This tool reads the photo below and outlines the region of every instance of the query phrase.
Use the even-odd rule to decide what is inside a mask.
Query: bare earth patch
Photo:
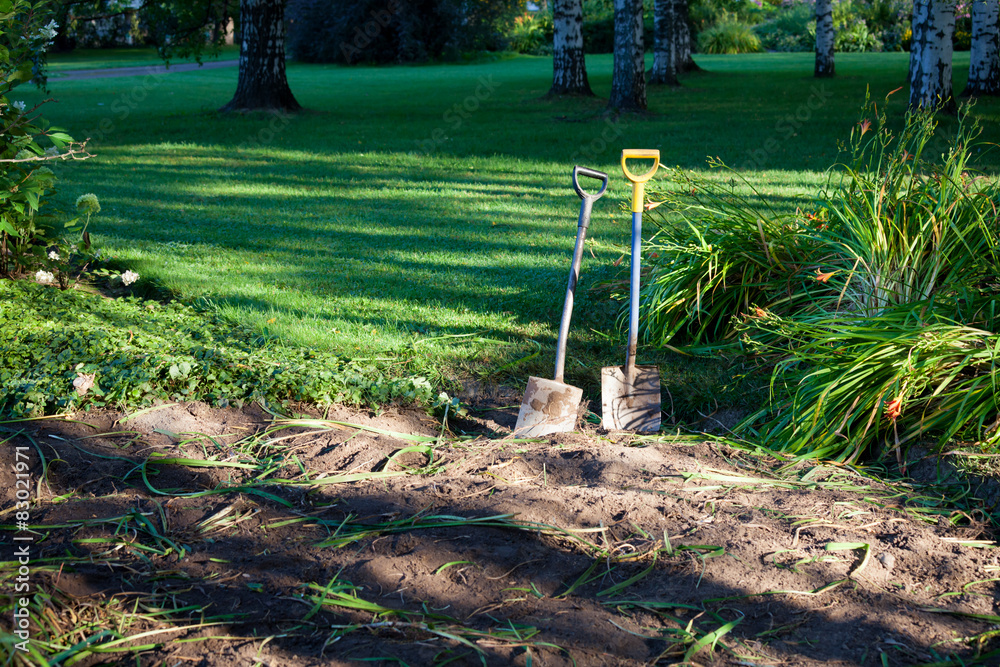
[[[450,665],[643,665],[648,664],[833,665],[998,664],[992,635],[999,619],[996,579],[1000,567],[983,514],[946,502],[947,490],[884,484],[849,467],[782,463],[688,436],[638,437],[586,429],[531,442],[510,439],[518,398],[506,402],[483,398],[471,417],[450,421],[450,433],[421,411],[388,409],[376,416],[342,408],[312,420],[279,420],[257,407],[221,411],[199,404],[168,404],[131,416],[103,413],[6,425],[0,450],[0,545],[3,549],[0,629],[11,630],[16,537],[31,535],[32,639],[67,665],[288,666],[368,664]],[[15,525],[18,447],[30,466],[30,534]],[[23,662],[36,664],[6,645],[0,648]]]

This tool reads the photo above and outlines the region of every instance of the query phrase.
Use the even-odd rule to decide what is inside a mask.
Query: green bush
[[[762,48],[769,51],[789,52],[810,51],[815,48],[815,11],[813,6],[806,4],[794,4],[784,9],[776,12],[774,16],[765,22],[755,26],[754,30],[761,42]]]
[[[766,205],[719,184],[674,173],[671,188],[650,195],[666,204],[653,210],[662,228],[648,246],[650,274],[642,302],[649,340],[659,344],[736,342],[772,368],[772,401],[739,427],[765,446],[805,456],[852,460],[884,443],[893,447],[932,437],[942,444],[955,437],[976,440],[995,448],[1000,442],[995,425],[998,395],[992,379],[1000,348],[1000,221],[1000,186],[996,179],[974,175],[969,164],[980,130],[963,109],[954,138],[939,137],[933,110],[909,113],[903,131],[891,132],[886,118],[868,105],[850,138],[850,160],[834,169],[827,189],[790,216],[775,216]]]
[[[51,277],[52,253],[60,254],[51,247],[58,242],[55,218],[42,211],[55,186],[56,176],[46,165],[51,162],[81,155],[82,151],[65,132],[50,126],[38,113],[39,104],[29,109],[23,101],[15,99],[14,92],[18,86],[33,81],[44,86],[43,68],[46,51],[56,33],[56,26],[50,18],[49,0],[2,0],[0,4],[0,132],[0,277],[17,277],[37,271],[45,278]]]
[[[702,53],[715,54],[736,54],[757,52],[761,50],[761,43],[752,26],[738,21],[731,17],[724,17],[720,22],[698,34],[697,40],[699,49]]]
[[[552,54],[553,28],[552,15],[546,12],[538,12],[533,14],[525,14],[515,19],[512,27],[506,35],[508,46],[512,51],[532,55]]]

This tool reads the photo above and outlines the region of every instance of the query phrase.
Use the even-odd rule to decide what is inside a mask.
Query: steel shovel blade
[[[575,429],[578,410],[583,394],[582,389],[553,380],[534,377],[530,377],[526,389],[513,435],[520,437],[536,437],[559,432],[568,432]]]
[[[635,384],[630,398],[623,366],[602,367],[602,427],[608,430],[622,430],[646,432],[658,432],[661,424],[661,406],[660,381],[658,368],[653,366],[636,366]]]

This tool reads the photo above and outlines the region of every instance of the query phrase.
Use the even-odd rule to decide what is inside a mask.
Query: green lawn
[[[140,48],[92,49],[76,49],[67,53],[58,53],[50,55],[48,61],[50,76],[58,77],[69,70],[92,69],[101,69],[161,65],[163,61],[152,48]],[[229,45],[220,48],[219,54],[203,56],[203,62],[209,62],[215,60],[230,60],[239,58],[239,45]],[[197,62],[193,57],[172,59],[170,64],[177,63]]]
[[[701,170],[709,154],[746,169],[748,179],[784,207],[817,190],[857,117],[867,88],[878,101],[905,82],[907,54],[838,54],[836,80],[813,80],[810,53],[698,57],[703,71],[686,76],[680,89],[651,89],[648,115],[611,121],[601,114],[610,88],[611,56],[588,56],[588,68],[597,99],[552,100],[543,97],[551,81],[551,58],[519,57],[468,65],[353,67],[289,64],[290,85],[306,111],[289,118],[268,115],[222,116],[214,113],[235,91],[236,68],[136,77],[49,81],[56,103],[45,107],[49,118],[78,138],[91,137],[94,160],[58,166],[63,206],[85,192],[97,193],[104,208],[92,226],[98,243],[123,263],[186,299],[202,299],[255,328],[289,342],[365,357],[394,356],[416,345],[426,361],[446,374],[487,371],[542,346],[543,354],[519,370],[548,374],[580,205],[568,178],[574,162],[611,173],[610,193],[596,205],[571,340],[568,381],[594,386],[597,367],[624,359],[613,330],[620,306],[594,285],[616,276],[629,233],[629,217],[620,210],[628,189],[617,162],[622,147],[660,148],[665,163]],[[1000,101],[987,99],[976,106],[987,137],[1000,138]],[[956,90],[963,88],[969,55],[956,53]],[[906,100],[905,88],[889,98],[889,112],[901,116]],[[980,167],[996,174],[1000,156],[984,153]],[[90,68],[96,61],[83,57],[69,62]],[[672,364],[669,355],[651,353],[662,364]],[[500,347],[481,338],[517,343]]]

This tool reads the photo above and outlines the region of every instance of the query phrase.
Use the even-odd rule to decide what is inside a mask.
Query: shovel
[[[640,289],[641,225],[644,198],[644,185],[657,171],[659,164],[659,150],[623,150],[621,163],[624,174],[633,185],[632,207],[632,220],[629,330],[626,366],[602,367],[602,427],[608,430],[626,430],[646,432],[657,432],[661,422],[660,383],[658,368],[649,366],[639,367],[635,365],[638,331],[638,316]],[[646,173],[637,176],[631,173],[626,165],[628,158],[654,159],[654,165]]]
[[[561,320],[558,338],[554,378],[551,380],[530,376],[519,413],[514,432],[517,437],[537,437],[552,433],[572,431],[575,427],[578,409],[582,396],[582,389],[563,383],[567,340],[573,305],[575,289],[578,281],[585,239],[593,204],[606,192],[609,175],[599,171],[575,166],[572,173],[573,187],[582,200],[575,246]],[[578,180],[579,174],[602,181],[602,186],[597,194],[588,194],[580,186]]]

